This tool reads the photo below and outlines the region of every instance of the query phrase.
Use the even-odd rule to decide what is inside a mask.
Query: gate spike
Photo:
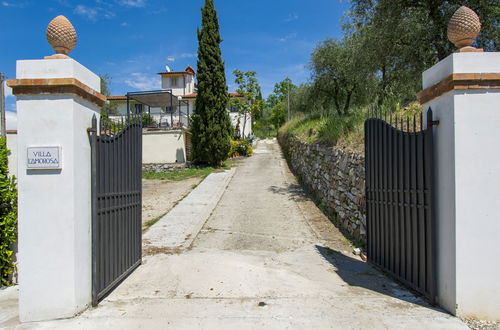
[[[404,126],[403,115],[401,115],[400,122],[400,130],[403,131],[404,131]]]
[[[391,111],[389,116],[390,120],[390,124],[392,127],[392,111]]]
[[[410,132],[410,120],[408,117],[406,121],[406,126],[407,132]]]
[[[414,113],[413,118],[413,132],[416,132],[416,116]]]
[[[423,128],[423,113],[421,110],[420,115],[420,129],[422,132]]]

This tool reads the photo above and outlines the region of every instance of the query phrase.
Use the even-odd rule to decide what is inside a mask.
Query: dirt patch
[[[186,180],[178,181],[152,180],[142,180],[143,195],[142,198],[142,221],[143,225],[147,222],[163,215],[172,209],[177,203],[181,199],[192,191],[196,185],[200,183],[202,179],[200,178],[191,178]]]
[[[169,255],[178,254],[182,253],[184,251],[182,249],[177,247],[173,248],[162,247],[158,247],[146,245],[143,248],[142,256],[148,256],[161,254],[165,254]]]

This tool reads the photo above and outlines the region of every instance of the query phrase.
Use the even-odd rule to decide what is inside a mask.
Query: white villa
[[[112,102],[117,104],[118,116],[109,116],[113,118],[127,115],[129,110],[131,114],[145,113],[150,114],[151,118],[156,122],[156,127],[168,129],[169,128],[188,128],[189,124],[189,118],[195,107],[195,102],[197,94],[195,82],[196,72],[191,66],[187,66],[185,70],[176,72],[168,70],[158,73],[161,77],[161,90],[152,91],[130,92],[125,95],[113,95],[107,97],[108,102]],[[238,110],[228,106],[228,108],[233,126],[237,127],[239,119],[240,136],[249,136],[252,132],[251,114],[247,114],[245,124],[243,116]],[[230,97],[239,97],[239,93],[230,93]]]

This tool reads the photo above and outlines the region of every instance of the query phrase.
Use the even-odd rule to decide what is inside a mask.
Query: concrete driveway
[[[9,327],[25,328],[98,329],[468,329],[461,321],[430,305],[352,254],[352,247],[304,193],[291,174],[275,141],[260,141],[253,156],[243,161],[235,171],[215,174],[212,184],[201,185],[192,192],[193,197],[173,208],[180,216],[163,218],[145,234],[146,254],[143,264],[97,307],[89,310],[73,319],[18,325],[10,323]],[[193,211],[193,205],[198,197],[202,203],[210,193],[209,185],[217,192],[215,201],[205,203],[210,212]],[[183,227],[183,233],[174,230],[176,237],[168,237],[167,226]],[[147,244],[154,244],[156,248],[148,248]]]

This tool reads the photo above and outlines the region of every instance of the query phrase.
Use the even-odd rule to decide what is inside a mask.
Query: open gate
[[[90,132],[92,155],[92,302],[94,306],[128,275],[141,263],[142,245],[141,217],[142,189],[141,181],[142,171],[142,126],[139,118],[133,118],[124,123],[109,122],[98,125],[94,115]]]
[[[367,247],[368,259],[399,280],[428,297],[431,301],[435,300],[436,285],[435,248],[435,223],[433,209],[433,137],[432,126],[436,124],[432,119],[432,110],[427,111],[427,128],[423,129],[422,114],[419,123],[417,119],[395,120],[394,126],[392,116],[389,122],[376,116],[365,121],[366,212],[367,218]]]

